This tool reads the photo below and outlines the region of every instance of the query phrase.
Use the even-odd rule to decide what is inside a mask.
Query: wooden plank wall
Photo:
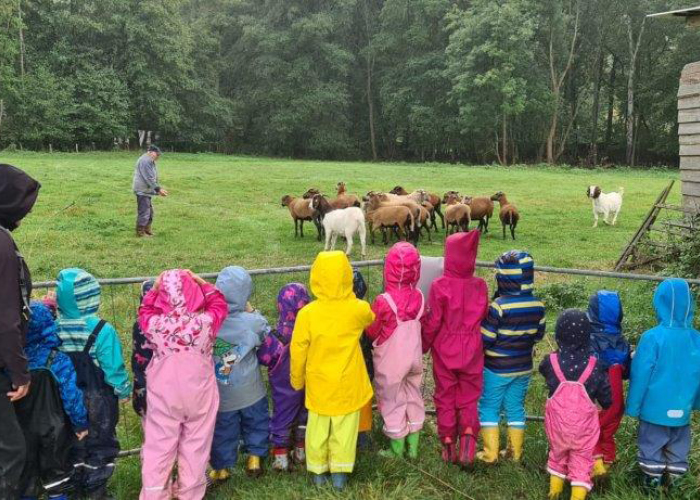
[[[686,65],[682,73],[678,96],[678,112],[680,155],[680,162],[683,202],[684,206],[700,212],[700,61]]]

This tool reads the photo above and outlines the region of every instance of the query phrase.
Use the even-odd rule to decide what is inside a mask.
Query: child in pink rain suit
[[[583,311],[568,309],[561,314],[557,321],[555,334],[559,349],[544,359],[540,366],[540,372],[545,378],[550,393],[545,408],[545,428],[550,448],[547,469],[550,474],[550,484],[549,499],[555,500],[561,497],[566,478],[571,482],[571,500],[583,500],[592,487],[591,479],[594,462],[593,454],[600,435],[600,426],[597,407],[594,403],[595,399],[606,409],[613,401],[607,372],[590,353],[590,337],[591,327],[588,317]]]
[[[443,444],[442,459],[466,466],[473,464],[479,430],[478,401],[482,393],[484,358],[480,327],[488,309],[488,289],[484,280],[474,276],[480,233],[476,231],[451,235],[445,242],[444,274],[434,281],[430,289],[427,314],[423,319],[423,352],[432,351],[435,386],[434,400],[437,412],[438,434]]]
[[[176,459],[178,464],[178,499],[183,500],[198,500],[204,497],[206,490],[206,471],[219,401],[212,356],[213,346],[217,332],[227,314],[227,304],[223,296],[216,288],[190,272],[183,270],[171,270],[163,273],[151,291],[144,297],[139,313],[140,326],[155,353],[147,369],[148,386],[147,399],[148,412],[145,417],[145,440],[142,451],[142,484],[141,499],[170,500],[169,478]]]
[[[366,335],[373,340],[374,380],[376,397],[384,422],[384,432],[391,440],[391,453],[398,457],[402,457],[407,444],[409,458],[417,458],[419,436],[425,417],[425,412],[421,389],[423,370],[421,340],[421,320],[424,309],[423,295],[416,287],[420,274],[421,263],[419,254],[414,246],[406,242],[400,242],[393,246],[387,254],[384,265],[385,293],[375,299],[372,309],[376,316],[374,323],[366,330]]]

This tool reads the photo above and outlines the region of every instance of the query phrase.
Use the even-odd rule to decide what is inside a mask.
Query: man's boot
[[[144,227],[144,231],[146,235],[151,236],[153,236],[154,235],[151,229],[151,222]]]
[[[136,228],[136,237],[144,237],[146,233],[145,234],[145,230],[144,226],[137,225]]]

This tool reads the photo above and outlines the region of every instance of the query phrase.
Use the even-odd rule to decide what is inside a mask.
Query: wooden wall
[[[678,96],[678,110],[680,157],[680,164],[682,187],[683,203],[685,207],[700,212],[700,61],[686,65],[682,73]]]

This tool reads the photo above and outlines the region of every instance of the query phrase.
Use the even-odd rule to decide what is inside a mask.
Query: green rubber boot
[[[390,439],[390,448],[387,450],[383,450],[379,452],[382,457],[389,458],[399,458],[403,457],[405,449],[406,441],[405,437],[400,439]]]
[[[409,434],[406,438],[407,450],[407,454],[410,459],[417,459],[419,454],[419,445],[420,431]]]

